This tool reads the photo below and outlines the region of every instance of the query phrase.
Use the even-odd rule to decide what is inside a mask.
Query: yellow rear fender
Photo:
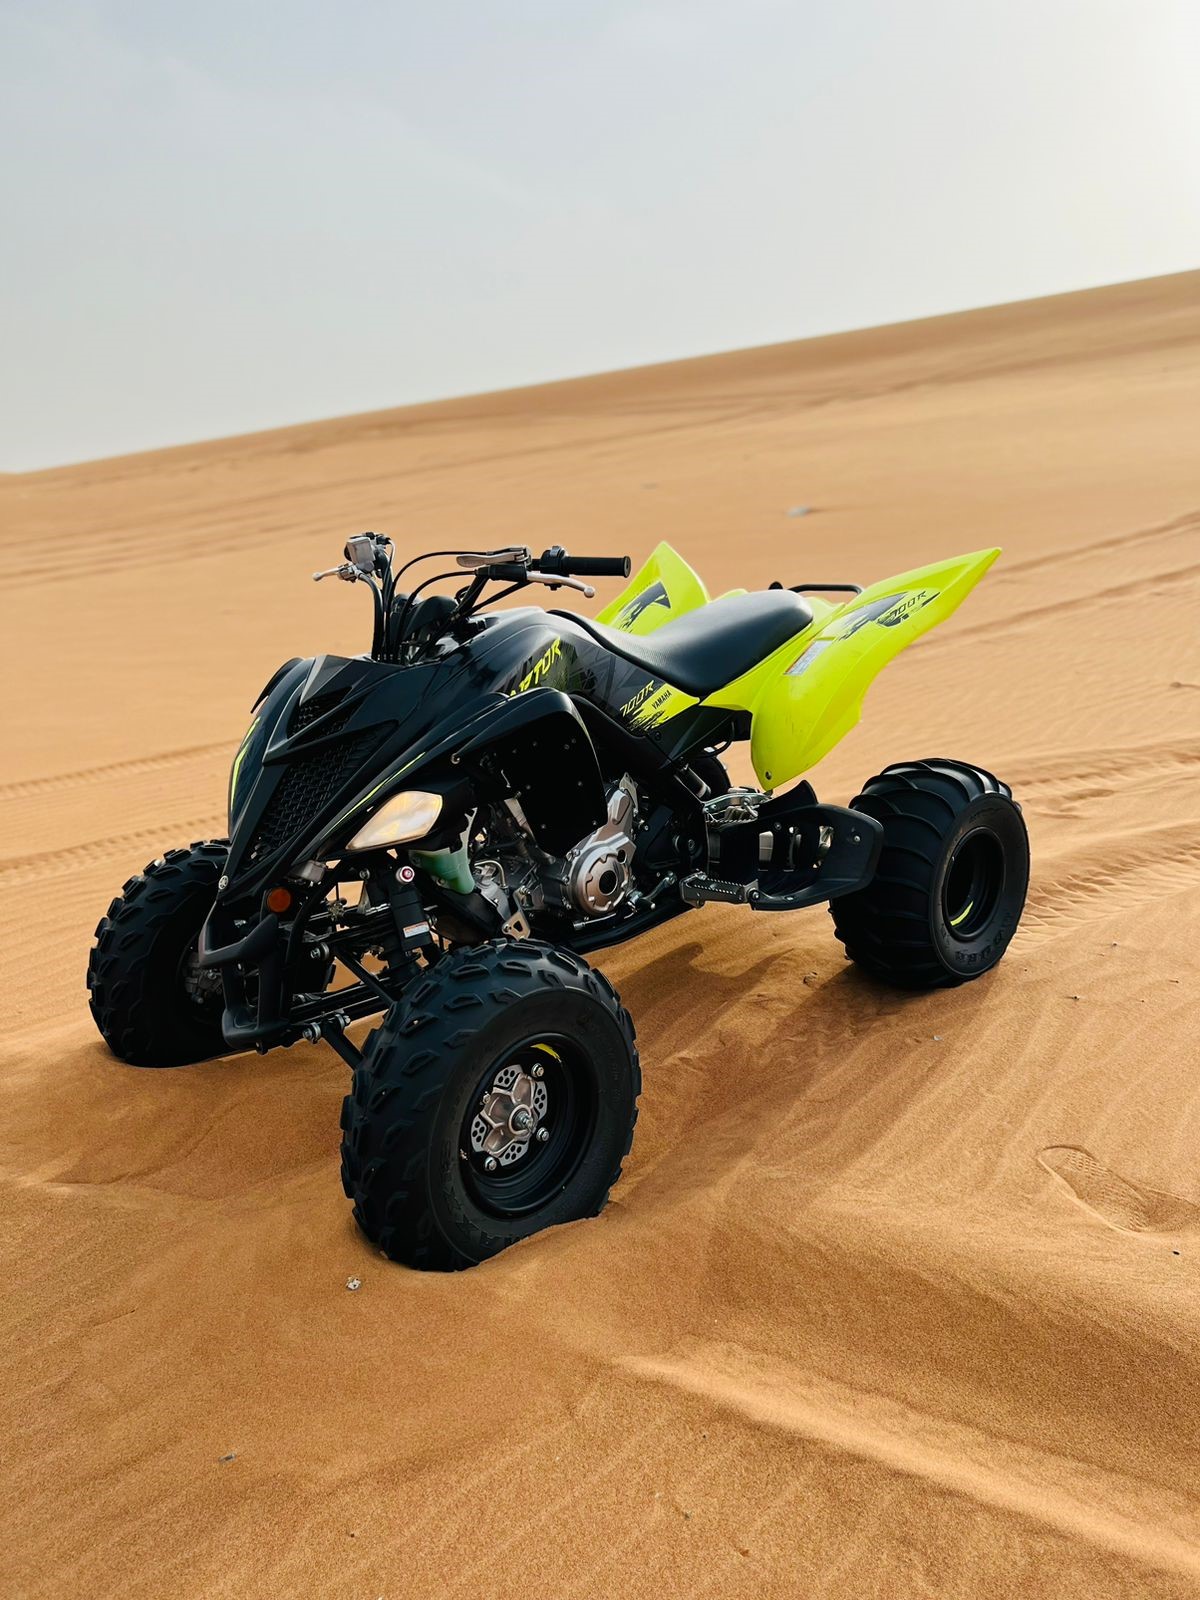
[[[710,597],[702,580],[679,554],[666,542],[659,544],[619,596],[597,614],[596,621],[633,635],[646,635],[663,624],[708,603]]]
[[[707,705],[751,713],[751,759],[760,783],[768,789],[783,785],[815,766],[859,720],[866,692],[882,668],[910,643],[950,615],[1000,555],[995,547],[952,558],[877,583],[841,606],[813,599],[814,622],[753,668],[703,701]]]

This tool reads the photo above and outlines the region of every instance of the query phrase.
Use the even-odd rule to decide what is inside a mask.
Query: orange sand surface
[[[923,322],[1,479],[4,686],[0,842],[3,1411],[0,1589],[6,1597],[731,1597],[1180,1596],[1200,1592],[1200,273]],[[365,647],[365,596],[308,578],[364,526],[390,532],[402,550],[523,542],[634,556],[666,537],[704,573],[710,587],[878,577],[963,550],[999,543],[1004,559],[953,619],[894,663],[870,695],[864,722],[814,774],[819,794],[842,804],[888,760],[953,754],[1009,779],[1030,823],[1035,872],[1023,928],[996,972],[958,990],[911,997],[874,987],[847,966],[823,910],[773,918],[713,905],[599,958],[636,1019],[646,1081],[634,1152],[608,1210],[458,1276],[420,1276],[385,1262],[355,1233],[337,1176],[338,1113],[346,1071],[330,1051],[303,1047],[171,1072],[134,1071],[108,1056],[87,1016],[83,975],[92,928],[125,877],[167,847],[223,832],[227,765],[259,685],[284,657]]]

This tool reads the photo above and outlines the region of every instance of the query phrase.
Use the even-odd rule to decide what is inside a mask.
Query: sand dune
[[[4,1594],[23,1597],[472,1596],[1182,1596],[1200,1592],[1200,835],[1200,476],[1200,273],[926,322],[2,479],[5,762],[0,791],[5,1469],[0,1534]],[[541,1237],[466,1275],[423,1277],[388,1264],[355,1235],[336,1175],[341,1064],[312,1048],[167,1073],[135,1072],[106,1055],[86,1013],[82,976],[93,925],[125,877],[167,846],[222,832],[227,763],[259,684],[285,656],[362,647],[363,597],[307,581],[351,530],[385,528],[404,550],[518,540],[640,555],[665,536],[704,572],[711,587],[878,576],[964,549],[1000,543],[1005,557],[956,618],[888,669],[856,730],[814,774],[819,793],[839,802],[889,759],[955,753],[1007,776],[1026,807],[1035,875],[1024,927],[997,972],[958,991],[910,998],[870,986],[846,965],[823,912],[762,919],[712,906],[601,958],[638,1023],[646,1083],[634,1154],[606,1215]]]

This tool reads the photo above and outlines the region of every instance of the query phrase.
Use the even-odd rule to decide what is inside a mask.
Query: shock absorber
[[[415,870],[404,862],[387,875],[387,896],[394,926],[395,959],[398,964],[412,961],[418,952],[434,943],[434,935],[417,890]],[[391,966],[393,958],[389,951],[386,956]]]

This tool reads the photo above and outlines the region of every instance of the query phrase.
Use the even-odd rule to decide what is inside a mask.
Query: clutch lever
[[[354,582],[365,576],[352,562],[345,562],[339,565],[312,574],[313,581],[317,582],[331,576],[335,576],[347,582]]]

